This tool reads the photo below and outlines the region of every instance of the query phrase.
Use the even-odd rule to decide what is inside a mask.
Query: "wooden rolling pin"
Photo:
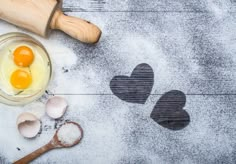
[[[64,15],[61,9],[61,0],[0,0],[0,18],[8,22],[29,30],[40,35],[45,37],[49,33],[50,29],[58,29],[63,31],[72,37],[81,41],[85,43],[97,43],[101,35],[101,30],[95,25],[85,20],[78,18],[68,16]]]

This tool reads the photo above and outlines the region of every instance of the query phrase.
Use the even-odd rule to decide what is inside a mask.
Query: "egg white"
[[[27,42],[23,43],[21,42],[20,44],[17,42],[11,44],[4,48],[0,51],[0,89],[4,92],[9,95],[22,96],[31,95],[38,92],[46,85],[48,77],[48,72],[49,70],[47,64],[48,64],[44,51],[39,47],[33,44]],[[20,67],[15,64],[13,58],[13,53],[15,49],[20,46],[26,46],[32,49],[34,54],[34,60],[32,64],[28,67]],[[32,82],[30,86],[27,88],[23,90],[17,89],[12,86],[10,81],[12,73],[18,69],[27,71],[27,72],[31,74],[32,78]]]

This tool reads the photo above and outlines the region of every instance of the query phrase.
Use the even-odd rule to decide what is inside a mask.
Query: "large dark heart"
[[[127,102],[143,104],[145,103],[151,92],[153,86],[154,80],[154,73],[152,68],[147,64],[143,63],[144,64],[139,64],[133,71],[130,77],[126,76],[116,76],[112,79],[110,83],[110,87],[113,93],[122,100],[126,101]]]
[[[184,128],[188,125],[190,121],[190,117],[189,115],[183,108],[185,105],[186,101],[186,97],[184,93],[180,91],[176,90],[172,90],[164,94],[157,102],[152,112],[150,117],[156,122],[160,125],[166,128],[173,130],[180,130]]]

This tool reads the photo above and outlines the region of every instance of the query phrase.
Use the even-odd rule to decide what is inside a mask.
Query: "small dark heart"
[[[184,93],[180,91],[176,90],[172,90],[164,94],[157,102],[152,112],[150,117],[156,122],[160,125],[171,130],[180,130],[184,128],[188,125],[190,121],[190,117],[188,113],[183,109],[185,105],[186,101],[186,97]]]
[[[142,63],[135,67],[130,77],[128,76],[116,76],[112,79],[110,83],[110,87],[113,93],[119,98],[127,102],[133,103],[144,104],[149,96],[151,92],[153,86],[154,80],[154,73],[152,67],[145,63]]]

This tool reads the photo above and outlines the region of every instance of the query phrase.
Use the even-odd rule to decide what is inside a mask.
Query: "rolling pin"
[[[72,37],[81,41],[85,43],[97,43],[101,35],[101,30],[95,25],[85,20],[78,18],[64,15],[61,9],[61,5],[62,1],[58,0],[0,0],[0,19],[4,20],[8,22],[31,31],[42,36],[46,37],[50,31],[50,29],[55,29],[63,31]]]

